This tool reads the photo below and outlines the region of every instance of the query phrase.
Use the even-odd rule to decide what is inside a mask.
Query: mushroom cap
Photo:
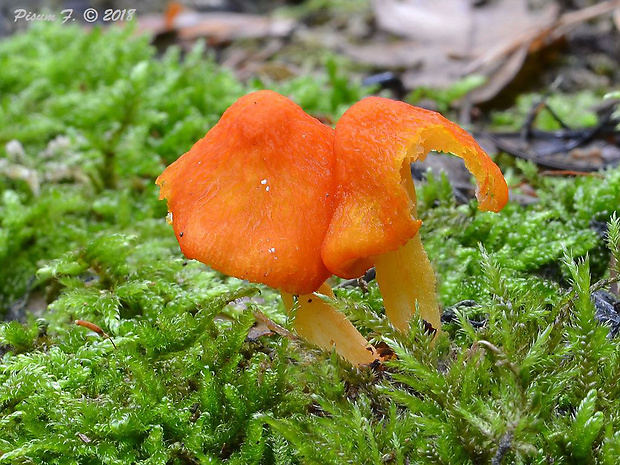
[[[335,188],[333,177],[333,130],[307,114],[291,100],[272,91],[262,90],[242,97],[226,110],[219,122],[185,154],[167,168],[155,181],[160,187],[160,199],[167,199],[174,231],[183,253],[189,258],[198,260],[223,273],[295,294],[306,294],[315,291],[331,274],[321,261],[320,248],[332,214]]]
[[[508,188],[499,168],[466,131],[437,113],[385,98],[368,97],[353,105],[342,117],[335,127],[335,176],[337,185],[336,206],[322,249],[322,257],[328,269],[338,276],[349,278],[360,276],[373,265],[375,256],[398,249],[416,234],[422,222],[412,216],[412,201],[405,186],[404,175],[410,175],[409,162],[424,159],[431,150],[451,153],[463,159],[467,168],[475,177],[477,184],[476,196],[481,210],[499,211],[508,201]]]

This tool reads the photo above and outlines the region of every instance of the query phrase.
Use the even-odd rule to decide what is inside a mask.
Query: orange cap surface
[[[424,159],[430,150],[449,152],[463,159],[467,168],[475,177],[478,189],[476,193],[481,210],[499,211],[508,201],[508,188],[500,170],[467,132],[437,113],[385,98],[368,97],[353,105],[342,117],[336,126],[335,140],[337,203],[322,249],[323,259],[328,269],[338,276],[349,278],[359,276],[373,265],[373,256],[398,249],[417,233],[422,221],[411,216],[411,201],[403,181],[403,172],[410,173],[408,163]]]
[[[164,171],[156,181],[160,188],[160,198],[167,199],[174,231],[184,254],[228,275],[264,284],[294,294],[306,294],[315,291],[331,273],[325,268],[320,255],[321,245],[332,214],[335,188],[333,176],[333,129],[308,115],[292,101],[274,92],[265,90],[246,95],[234,103],[211,130],[186,153]]]

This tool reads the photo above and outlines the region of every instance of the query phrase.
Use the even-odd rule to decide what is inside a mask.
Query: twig
[[[500,439],[496,453],[491,461],[491,465],[501,465],[504,457],[511,448],[513,437],[513,432],[509,431]]]
[[[486,132],[482,134],[491,141],[497,149],[507,153],[515,157],[533,162],[537,165],[554,169],[567,170],[571,170],[578,165],[567,162],[562,162],[551,159],[547,159],[546,157],[555,153],[567,153],[574,149],[579,147],[584,144],[589,142],[604,131],[609,122],[611,115],[601,118],[597,125],[591,128],[559,131],[552,133],[541,131],[532,131],[533,135],[539,137],[549,137],[569,139],[562,147],[556,147],[549,150],[540,150],[533,152],[504,140],[505,134]],[[600,166],[587,165],[580,167],[582,171],[596,171],[600,169]],[[613,165],[615,162],[610,162],[606,166]],[[518,142],[524,142],[523,138]]]
[[[511,370],[518,378],[520,375],[519,370],[515,364],[509,360],[506,354],[500,349],[496,346],[490,342],[485,340],[476,340],[472,345],[472,349],[482,345],[485,348],[491,350],[495,354],[503,360],[497,361],[497,366],[502,366],[507,365]]]
[[[105,339],[108,339],[113,345],[116,350],[117,348],[112,338],[106,333],[100,327],[93,323],[87,321],[81,320],[76,320],[75,323],[76,325],[84,327],[96,333]]]
[[[553,34],[557,37],[564,35],[574,27],[582,23],[590,20],[604,14],[613,12],[615,9],[620,8],[620,0],[610,0],[608,1],[597,4],[576,11],[564,13],[558,21],[558,25]]]
[[[368,287],[368,283],[365,281],[363,277],[359,277],[361,278],[357,278],[357,284],[360,289],[361,289],[363,294],[367,294],[369,291]]]
[[[603,179],[606,177],[600,173],[594,172],[590,172],[570,170],[544,170],[539,173],[540,175],[545,176],[586,176],[595,177]]]
[[[521,138],[525,141],[531,139],[534,122],[543,109],[546,109],[551,115],[564,129],[569,130],[570,128],[566,125],[552,108],[546,103],[551,94],[561,85],[563,78],[560,74],[554,81],[542,97],[532,105],[524,122],[521,132]]]
[[[78,436],[80,440],[86,444],[88,444],[92,442],[92,441],[89,437],[82,433],[78,433],[80,432],[76,433],[76,436]]]
[[[361,287],[364,292],[364,285],[366,285],[372,281],[376,278],[376,273],[374,267],[365,272],[364,277],[345,280],[334,286],[334,288],[353,287]],[[367,285],[366,288],[367,291]]]
[[[283,337],[285,337],[291,340],[299,340],[300,338],[296,335],[274,322],[265,315],[259,310],[254,310],[253,315],[255,316],[256,320],[264,324],[268,329],[277,334]]]

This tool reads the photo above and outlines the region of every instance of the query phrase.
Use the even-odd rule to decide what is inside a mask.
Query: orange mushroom
[[[331,275],[322,262],[320,248],[332,214],[335,185],[333,177],[333,129],[308,115],[292,101],[274,92],[264,90],[244,96],[232,105],[213,128],[184,155],[166,169],[157,179],[161,199],[167,199],[174,231],[183,253],[189,258],[198,260],[223,273],[280,290],[287,309],[291,310],[294,294],[299,296],[295,327],[300,336],[324,349],[331,350],[334,345],[338,354],[355,364],[371,363],[376,358],[374,350],[346,317],[313,293],[318,290],[323,294],[331,294],[331,289],[323,282]]]
[[[466,166],[476,179],[479,209],[498,212],[508,200],[508,188],[500,170],[467,132],[437,113],[380,97],[369,97],[353,105],[342,117],[335,127],[335,175],[338,186],[335,211],[322,247],[323,261],[331,272],[345,278],[359,277],[374,264],[378,284],[383,297],[386,314],[398,330],[408,330],[410,319],[416,310],[416,302],[422,318],[436,330],[440,331],[440,314],[436,296],[434,271],[422,245],[418,231],[422,222],[418,219],[416,194],[410,170],[410,163],[424,158],[432,150],[451,153],[463,159]]]

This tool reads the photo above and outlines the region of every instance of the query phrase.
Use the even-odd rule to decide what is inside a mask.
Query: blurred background
[[[73,9],[72,22],[79,21],[86,27],[93,26],[83,20],[84,11],[92,7],[101,14],[94,23],[106,26],[129,21],[103,21],[104,10],[136,10],[131,22],[137,23],[137,31],[152,34],[152,42],[161,50],[175,43],[188,51],[195,41],[205,39],[215,59],[243,80],[257,78],[269,81],[280,81],[324,67],[326,57],[336,55],[348,78],[359,78],[366,84],[389,89],[396,98],[407,97],[426,106],[437,106],[438,96],[440,111],[450,105],[462,109],[461,117],[468,121],[473,106],[481,105],[486,108],[510,106],[521,92],[551,88],[565,92],[614,87],[620,80],[620,2],[614,0],[599,2],[588,0],[309,0],[189,0],[178,2],[163,0],[3,0],[0,9],[0,34],[7,35],[26,27],[34,21],[15,20],[15,10],[20,9],[37,14],[57,14],[64,9]],[[437,95],[432,89],[445,90],[445,95]]]

